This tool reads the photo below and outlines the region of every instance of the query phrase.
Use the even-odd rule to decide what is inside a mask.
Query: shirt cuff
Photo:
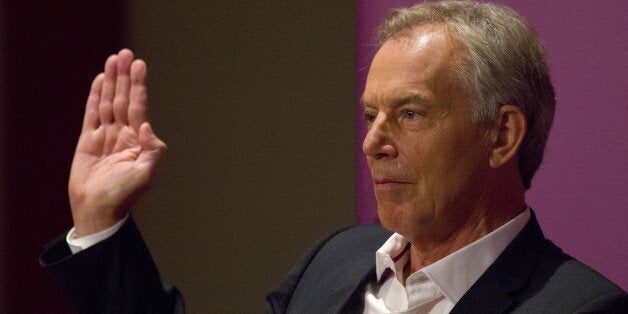
[[[82,237],[78,238],[74,238],[75,228],[74,226],[68,233],[66,237],[66,241],[72,253],[75,254],[92,246],[110,237],[117,232],[128,219],[129,215],[127,213],[127,216],[109,228],[99,232]]]

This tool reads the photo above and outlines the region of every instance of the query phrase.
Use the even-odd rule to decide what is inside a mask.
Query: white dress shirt
[[[95,244],[108,238],[117,232],[128,219],[129,215],[128,215],[111,227],[102,231],[93,234],[78,238],[74,237],[75,229],[76,228],[72,227],[66,236],[66,241],[72,253],[75,254],[92,246]]]
[[[396,233],[391,236],[387,241],[376,253],[376,267],[377,283],[372,283],[367,286],[364,299],[365,303],[364,313],[449,313],[460,299],[521,231],[530,218],[530,209],[528,208],[512,220],[483,237],[436,262],[423,268],[409,276],[404,287],[403,280],[403,268],[409,260],[409,242],[402,236]]]

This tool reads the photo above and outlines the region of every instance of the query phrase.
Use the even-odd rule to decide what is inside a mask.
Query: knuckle
[[[126,106],[128,103],[128,98],[127,98],[123,96],[116,96],[114,99],[113,106],[115,107],[119,107]]]

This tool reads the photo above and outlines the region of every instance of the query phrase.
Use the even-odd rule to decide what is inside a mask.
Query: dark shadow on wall
[[[38,258],[45,244],[69,229],[71,221],[67,198],[67,181],[71,159],[80,129],[85,98],[93,76],[99,72],[107,55],[123,47],[126,35],[124,1],[66,1],[54,2],[7,0],[2,3],[3,15],[3,90],[2,101],[3,117],[2,132],[4,141],[2,149],[3,209],[2,237],[3,241],[3,282],[2,293],[3,313],[69,313],[69,308],[38,263]]]

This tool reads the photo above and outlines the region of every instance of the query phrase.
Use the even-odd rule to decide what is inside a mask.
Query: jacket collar
[[[546,241],[533,211],[531,211],[531,216],[528,223],[512,242],[500,255],[497,259],[463,296],[450,313],[502,313],[513,303],[515,293],[523,288],[530,277],[545,249]]]

